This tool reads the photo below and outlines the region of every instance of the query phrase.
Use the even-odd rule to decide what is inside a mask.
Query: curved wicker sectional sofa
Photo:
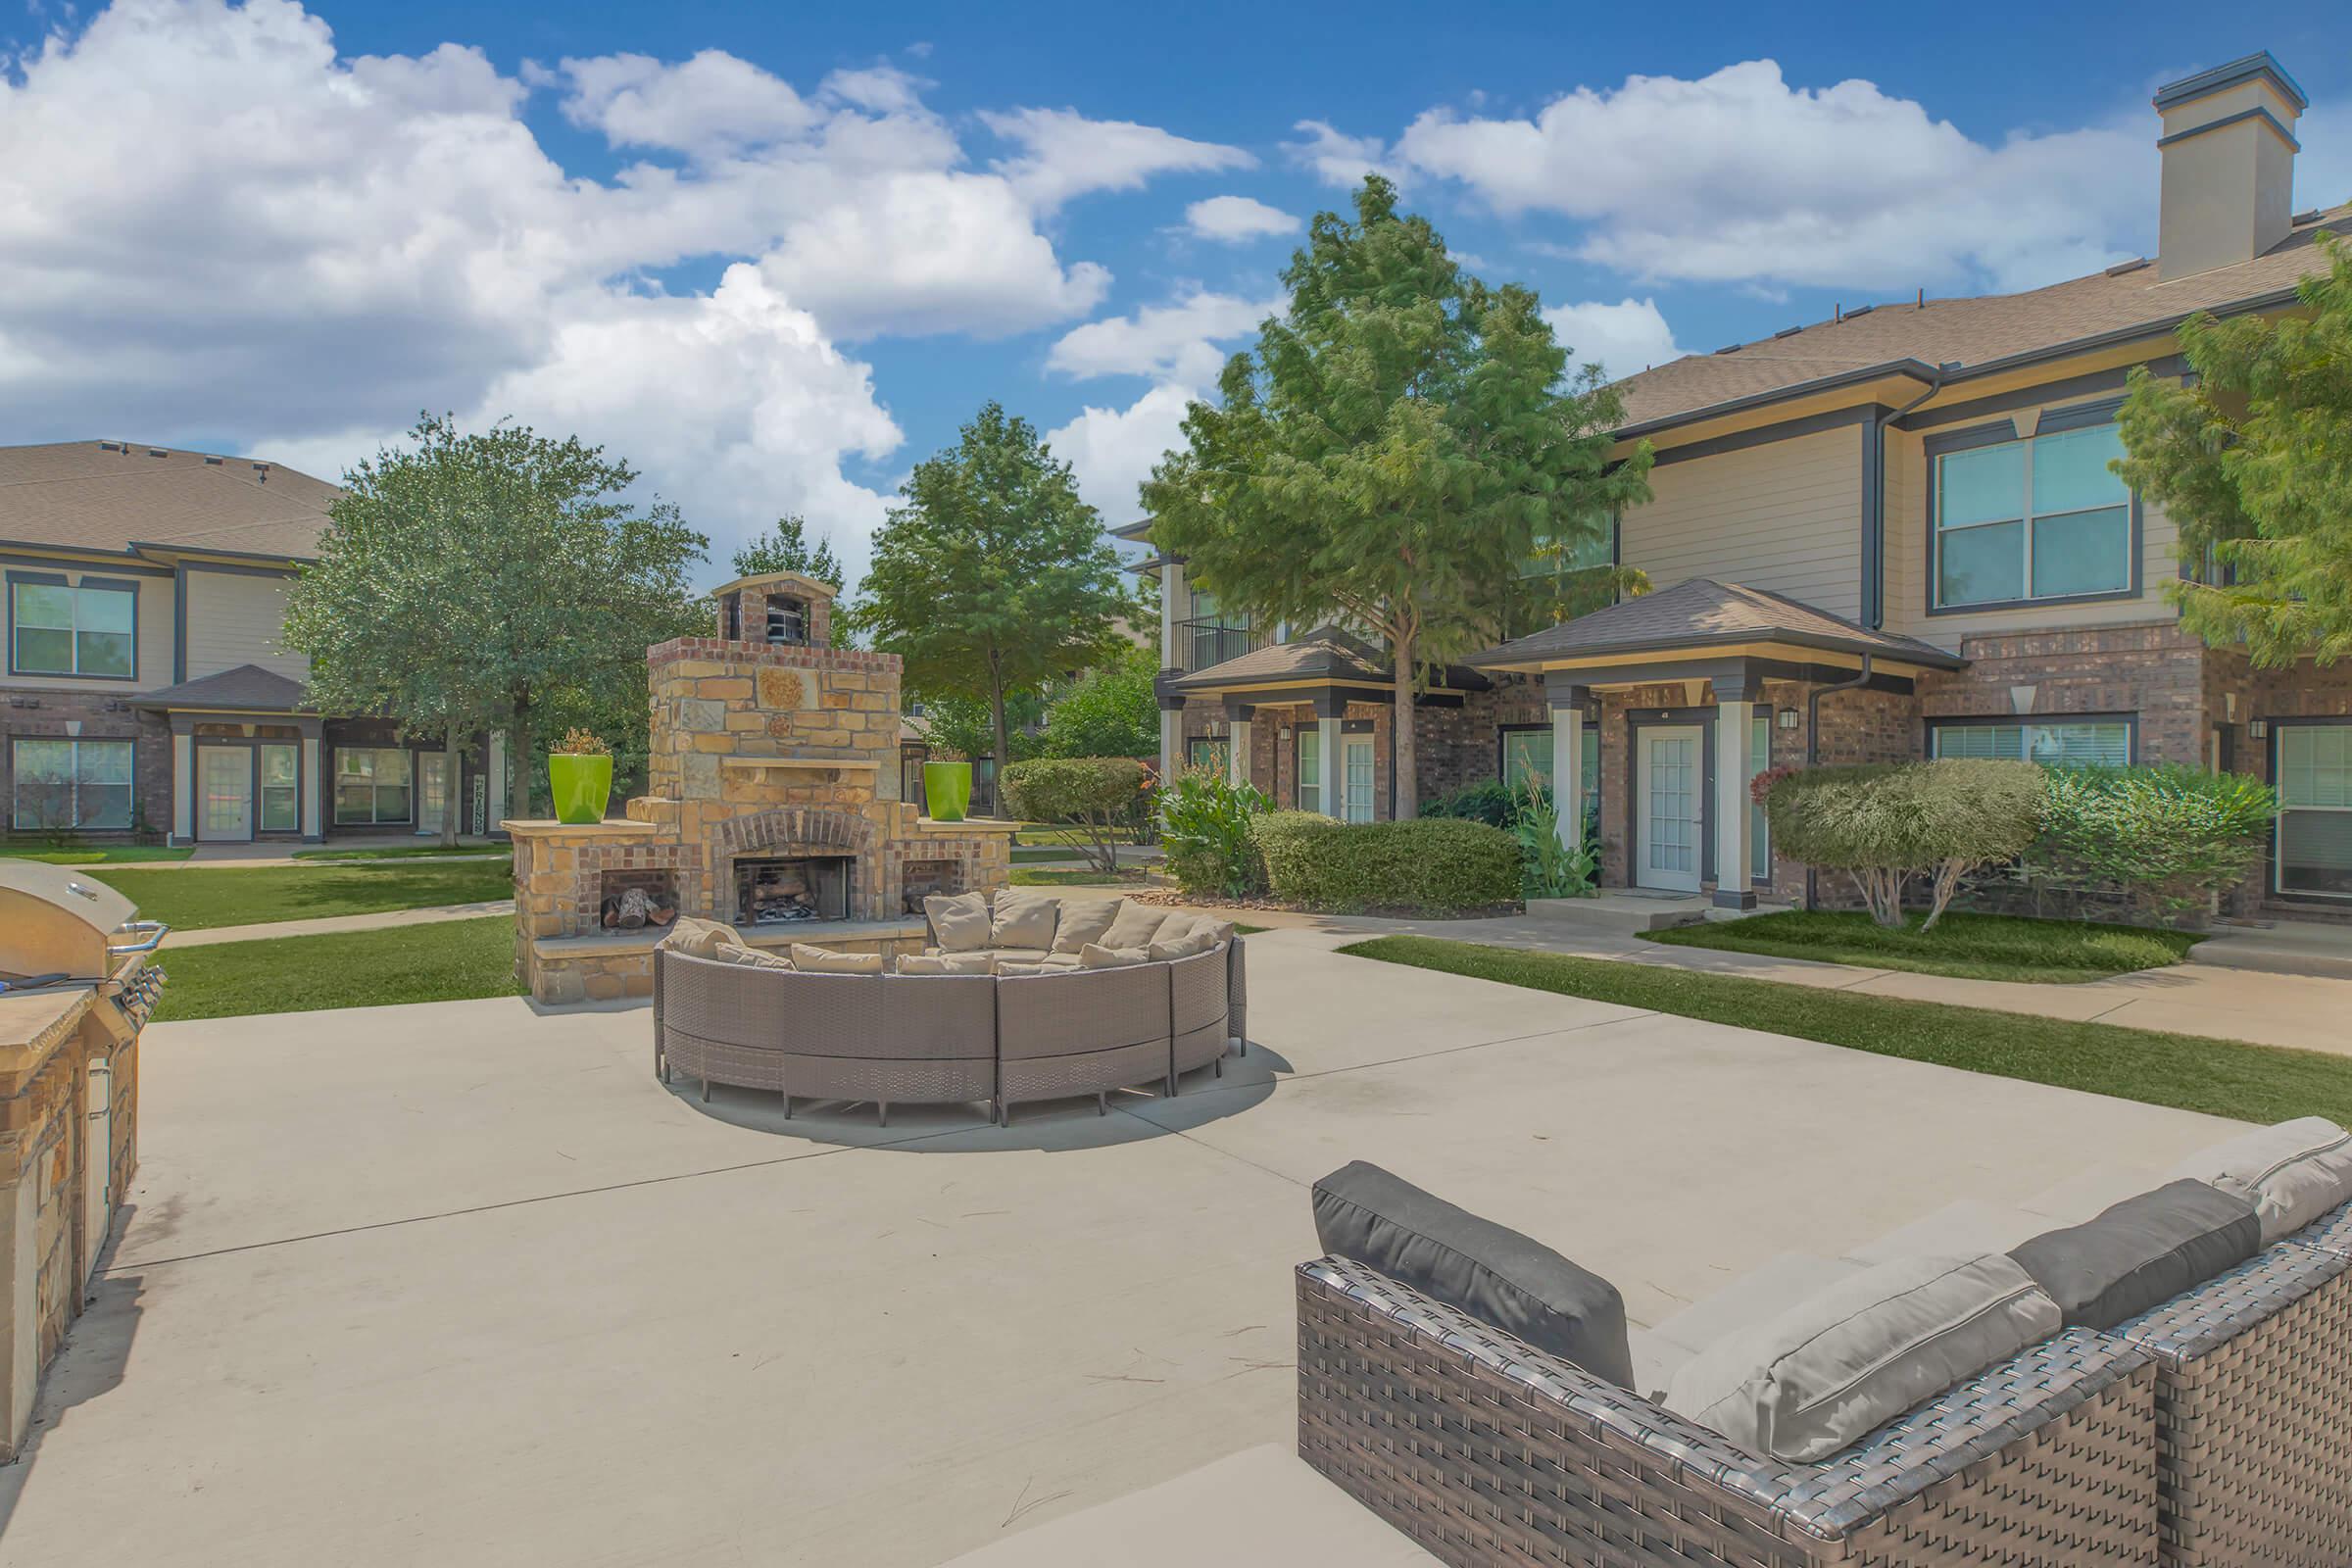
[[[1102,1111],[1110,1090],[1151,1085],[1177,1094],[1181,1075],[1206,1065],[1221,1073],[1224,1054],[1243,1044],[1236,976],[1243,971],[1243,939],[1235,935],[1203,954],[1109,968],[1065,968],[1043,974],[841,974],[748,966],[664,949],[655,955],[655,1066],[665,1084],[673,1069],[700,1080],[705,1100],[714,1082],[780,1094],[788,1116],[799,1098],[874,1102],[885,1126],[892,1103],[989,1102],[994,1119],[1009,1124],[1012,1107],[1021,1102],[1094,1095]]]

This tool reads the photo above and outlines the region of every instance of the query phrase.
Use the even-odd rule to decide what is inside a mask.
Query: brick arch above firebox
[[[809,849],[824,848],[858,854],[871,853],[878,841],[878,831],[872,822],[857,812],[813,808],[780,808],[728,819],[718,826],[713,836],[715,853],[728,857],[787,846]]]

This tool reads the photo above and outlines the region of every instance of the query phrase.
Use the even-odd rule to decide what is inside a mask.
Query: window
[[[14,673],[126,679],[134,676],[136,590],[129,583],[86,581],[75,587],[59,580],[39,580],[18,577],[10,580],[12,637],[11,667]]]
[[[2107,466],[2124,452],[2112,422],[1944,452],[1936,458],[1936,604],[1944,608],[2129,592],[2132,582],[2132,510],[2130,489]]]
[[[1321,785],[1321,733],[1319,725],[1301,725],[1297,732],[1298,753],[1295,797],[1295,808],[1301,811],[1320,813],[1325,809]]]
[[[334,793],[334,820],[337,825],[405,824],[411,820],[412,762],[409,751],[398,748],[342,748],[336,751]]]
[[[1499,736],[1498,775],[1506,788],[1516,793],[1529,777],[1540,779],[1546,789],[1552,788],[1553,733],[1550,725],[1503,727]],[[1599,725],[1589,721],[1582,726],[1580,766],[1584,810],[1589,822],[1597,816],[1599,792]]]
[[[267,744],[260,747],[260,827],[267,831],[293,831],[299,827],[298,804],[299,749],[295,744]]]
[[[1228,745],[1224,738],[1211,736],[1194,736],[1186,740],[1186,763],[1189,768],[1211,772],[1223,777],[1227,769]]]
[[[1965,758],[2027,760],[2052,766],[2075,765],[2127,766],[2132,761],[2132,725],[2128,718],[2042,723],[1936,723],[1932,730],[1933,755],[1937,758]]]
[[[133,742],[38,738],[18,738],[12,748],[13,804],[11,824],[18,830],[50,831],[126,829],[132,825]]]
[[[1196,587],[1190,594],[1191,616],[1182,623],[1189,631],[1189,662],[1185,667],[1193,671],[1208,668],[1251,651],[1255,646],[1251,616],[1220,612],[1212,595]]]
[[[2352,723],[2278,725],[2278,783],[2281,808],[2277,824],[2278,890],[2283,893],[2352,898]]]
[[[774,598],[767,601],[766,617],[766,642],[771,645],[805,645],[808,641],[808,610],[805,601],[791,598]]]
[[[1524,635],[1544,626],[1569,620],[1608,606],[1616,600],[1614,575],[1605,570],[1615,564],[1618,553],[1618,521],[1613,515],[1598,527],[1574,529],[1564,541],[1556,537],[1540,542],[1536,552],[1520,564],[1516,589],[1509,595],[1505,630],[1512,635]]]
[[[1751,880],[1770,882],[1772,871],[1768,815],[1762,804],[1753,802],[1751,793],[1750,821],[1748,825]],[[1759,705],[1752,713],[1749,742],[1750,781],[1770,768],[1770,749],[1773,730],[1772,711]]]

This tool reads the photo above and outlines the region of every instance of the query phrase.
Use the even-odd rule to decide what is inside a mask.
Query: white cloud
[[[291,0],[122,0],[17,59],[0,85],[0,422],[20,441],[111,433],[167,441],[235,441],[330,476],[431,408],[480,422],[506,416],[602,440],[686,508],[720,556],[781,510],[801,508],[857,558],[883,506],[875,489],[847,477],[897,449],[901,434],[844,338],[891,332],[1000,333],[1081,317],[1102,300],[1109,274],[1088,261],[1064,262],[1038,223],[1048,207],[1080,190],[1137,184],[1162,169],[1236,167],[1247,155],[1137,125],[1098,125],[1067,115],[1021,119],[1029,154],[1003,172],[973,172],[952,128],[920,103],[921,81],[885,66],[835,73],[809,91],[717,51],[670,64],[621,55],[505,76],[476,50],[448,44],[416,57],[341,58],[327,25]],[[682,154],[681,168],[639,163],[603,181],[572,176],[541,146],[520,115],[532,84],[557,85],[567,117],[620,144]],[[715,288],[669,291],[651,278],[687,260],[721,263]]]
[[[1144,516],[1138,489],[1166,452],[1183,444],[1181,423],[1194,394],[1183,387],[1165,384],[1153,387],[1128,409],[1087,407],[1076,418],[1048,432],[1047,441],[1056,456],[1071,463],[1082,496],[1101,513],[1106,525],[1117,526]]]
[[[1193,234],[1209,240],[1236,244],[1270,235],[1294,233],[1304,227],[1301,219],[1251,198],[1236,195],[1222,195],[1190,204],[1186,210],[1186,225]]]
[[[2052,281],[2142,248],[2153,235],[2156,162],[2143,110],[2118,123],[1981,144],[1919,105],[1857,79],[1823,88],[1791,87],[1771,60],[1734,65],[1697,79],[1635,75],[1613,92],[1579,87],[1530,119],[1464,119],[1434,111],[1418,117],[1398,139],[1396,156],[1418,172],[1459,180],[1502,213],[1552,212],[1589,223],[1577,254],[1629,274],[1664,278],[1901,288],[1920,283],[1976,283],[2006,289]]]
[[[1348,188],[1361,183],[1366,173],[1379,172],[1395,180],[1399,170],[1387,160],[1387,150],[1379,137],[1356,137],[1344,134],[1326,122],[1304,119],[1293,126],[1304,139],[1284,143],[1282,148],[1294,164],[1312,172],[1327,184]]]
[[[1654,300],[1626,298],[1616,304],[1592,301],[1548,307],[1542,312],[1562,347],[1569,352],[1571,368],[1598,362],[1609,378],[1616,379],[1684,356]]]
[[[997,160],[992,167],[1037,209],[1050,210],[1076,196],[1094,191],[1136,189],[1156,173],[1201,172],[1252,167],[1256,160],[1240,148],[1186,139],[1159,128],[1127,122],[1090,120],[1072,110],[1025,108],[1009,112],[982,112],[979,118],[993,132],[1024,149],[1018,156]]]
[[[1286,308],[1283,298],[1255,301],[1214,292],[1196,292],[1167,305],[1145,307],[1130,315],[1089,322],[1065,333],[1049,352],[1047,368],[1077,378],[1123,374],[1146,375],[1191,387],[1204,387],[1214,381],[1228,355],[1218,345],[1251,334],[1264,319]]]

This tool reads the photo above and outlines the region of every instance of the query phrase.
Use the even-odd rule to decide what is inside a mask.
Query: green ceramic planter
[[[552,793],[558,821],[567,824],[591,824],[603,821],[611,793],[612,760],[610,755],[582,755],[553,754],[548,759]]]
[[[971,764],[967,762],[927,762],[922,764],[927,813],[930,818],[940,821],[962,821],[966,815],[971,792]]]

